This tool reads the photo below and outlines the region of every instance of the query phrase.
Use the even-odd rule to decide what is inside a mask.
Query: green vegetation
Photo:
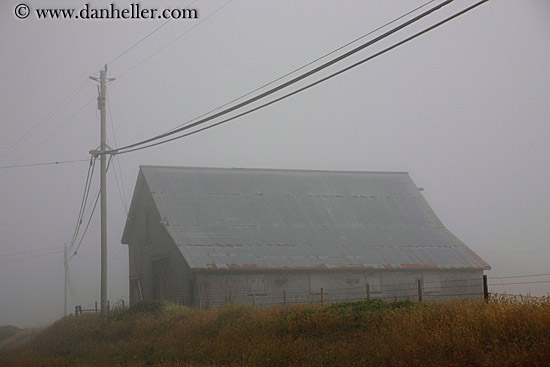
[[[258,309],[245,305],[231,305],[219,310],[204,311],[168,304],[143,304],[127,309],[119,308],[105,317],[94,314],[67,317],[40,331],[20,340],[9,348],[0,351],[0,366],[163,366],[445,366],[547,366],[550,360],[550,299],[494,299],[489,302],[456,300],[439,303],[387,302],[376,300],[326,306],[304,305]]]

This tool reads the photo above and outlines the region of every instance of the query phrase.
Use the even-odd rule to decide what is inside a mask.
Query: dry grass
[[[19,343],[16,347],[0,353],[0,365],[14,366],[280,366],[550,366],[550,299],[507,299],[501,298],[489,302],[457,300],[430,304],[370,302],[363,302],[323,307],[306,305],[256,310],[249,306],[239,305],[228,306],[220,310],[202,311],[170,305],[117,311],[106,317],[91,314],[61,319],[48,328]]]

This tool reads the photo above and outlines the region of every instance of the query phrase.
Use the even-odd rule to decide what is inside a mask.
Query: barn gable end
[[[147,183],[140,171],[134,193],[126,226],[123,235],[122,242],[129,245],[129,287],[131,304],[145,300],[170,300],[189,305],[193,304],[193,294],[194,276],[185,260],[164,227],[161,223],[161,216],[155,204]]]

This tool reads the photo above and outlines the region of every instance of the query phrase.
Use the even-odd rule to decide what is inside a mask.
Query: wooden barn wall
[[[160,262],[165,261],[167,265],[166,273],[166,281],[167,287],[162,299],[192,306],[193,276],[186,262],[161,222],[160,216],[153,202],[152,196],[144,189],[141,193],[141,202],[137,211],[138,215],[134,220],[134,230],[129,246],[130,303],[133,304],[138,301],[137,294],[131,287],[135,287],[136,281],[139,280],[144,301],[154,300],[153,293],[153,265],[156,261]]]
[[[323,300],[326,304],[365,299],[367,295],[367,284],[369,284],[370,297],[388,300],[399,299],[418,299],[417,281],[421,279],[424,300],[441,300],[458,296],[481,297],[483,292],[482,271],[446,270],[444,271],[375,271],[365,272],[321,271],[267,272],[198,273],[196,280],[197,284],[196,288],[195,306],[203,308],[217,308],[232,303],[244,303],[267,307],[278,304],[317,303],[321,302],[321,288],[323,288]],[[250,287],[259,284],[261,286],[253,291]]]

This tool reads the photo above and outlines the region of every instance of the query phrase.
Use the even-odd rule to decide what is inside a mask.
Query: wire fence
[[[198,294],[198,300],[194,305],[205,309],[222,307],[229,304],[236,303],[250,304],[256,307],[272,307],[278,305],[286,305],[306,303],[323,305],[364,300],[377,299],[388,301],[408,300],[421,302],[430,301],[438,301],[455,298],[489,298],[487,276],[482,277],[470,277],[463,279],[424,280],[411,277],[406,278],[390,277],[381,277],[378,282],[371,283],[358,281],[354,284],[342,285],[345,281],[336,282],[326,287],[320,287],[314,290],[308,287],[293,285],[284,282],[279,289],[265,289],[259,292],[253,292],[240,289],[222,288],[206,289]]]
[[[486,294],[482,291],[474,292],[450,293],[423,293],[422,290],[410,290],[410,292],[391,295],[387,292],[383,293],[375,293],[368,295],[359,292],[327,291],[321,289],[319,293],[303,292],[289,292],[283,290],[276,293],[264,294],[232,295],[230,292],[222,297],[202,296],[200,298],[197,307],[203,309],[219,308],[231,304],[250,304],[255,307],[266,308],[277,306],[286,306],[296,304],[311,304],[326,305],[349,302],[379,299],[386,301],[401,301],[405,300],[423,302],[440,301],[459,298],[469,299],[484,298],[488,299],[491,294]],[[182,304],[177,299],[176,304]]]
[[[76,305],[75,308],[75,315],[81,315],[85,313],[101,313],[101,307],[96,300],[93,306],[88,305],[87,308],[83,308],[82,305]],[[111,312],[112,310],[121,308],[123,309],[129,307],[128,303],[126,303],[124,299],[120,299],[120,301],[116,302],[113,308],[111,308],[111,304],[109,300],[107,300],[106,308],[107,312]]]
[[[380,284],[374,286],[368,283],[360,287],[321,288],[318,292],[304,291],[294,291],[287,289],[262,294],[240,293],[234,294],[226,291],[223,295],[217,294],[211,294],[201,295],[197,307],[202,308],[215,308],[234,303],[242,303],[251,304],[257,307],[272,307],[278,305],[287,305],[305,303],[322,305],[373,299],[378,299],[386,301],[397,301],[406,300],[422,302],[434,302],[460,298],[465,299],[486,299],[495,298],[523,300],[550,300],[550,295],[544,296],[538,296],[514,294],[503,292],[489,292],[490,288],[506,285],[549,284],[550,280],[524,280],[525,278],[550,277],[550,274],[529,274],[525,275],[498,277],[471,277],[458,279],[429,280],[425,281],[420,279],[415,280],[410,277],[391,277],[386,279]],[[504,279],[508,280],[504,283],[496,282]],[[522,281],[513,281],[517,279]]]
[[[315,291],[292,288],[283,283],[280,289],[256,293],[245,290],[232,291],[225,289],[218,292],[212,291],[201,293],[192,302],[177,298],[168,300],[176,304],[191,306],[201,309],[219,308],[231,304],[249,304],[259,308],[264,308],[297,304],[310,304],[327,305],[348,302],[378,299],[386,301],[400,301],[407,300],[421,302],[435,302],[453,299],[497,299],[521,301],[550,301],[550,293],[543,296],[502,292],[489,292],[490,288],[506,285],[549,284],[550,280],[527,280],[533,278],[550,277],[548,273],[510,276],[489,277],[485,275],[481,278],[473,277],[458,279],[428,280],[416,279],[416,281],[410,277],[388,277],[378,284],[366,284],[321,288]],[[84,308],[75,305],[75,315],[90,312],[101,312],[96,301],[95,306]],[[130,306],[122,299],[117,303],[116,308]],[[111,309],[108,301],[107,310]],[[490,281],[501,281],[496,283]]]

